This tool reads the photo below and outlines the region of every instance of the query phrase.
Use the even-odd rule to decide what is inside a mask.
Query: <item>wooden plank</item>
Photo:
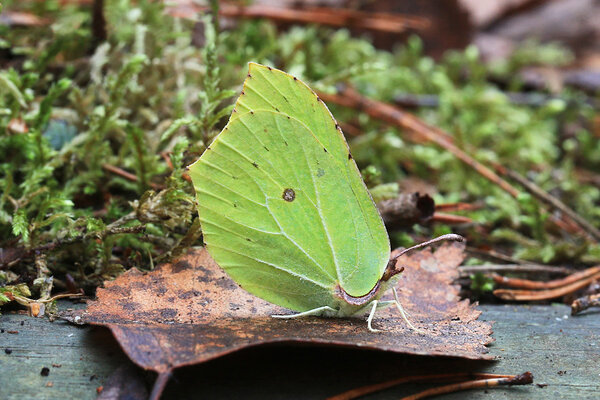
[[[8,314],[0,316],[0,399],[7,400],[44,399],[95,399],[97,395],[96,388],[104,383],[113,370],[123,363],[129,362],[108,330],[92,327],[77,327],[63,321],[50,322],[46,319],[33,318],[20,314]],[[49,369],[48,376],[42,376],[41,372],[44,367]]]
[[[169,384],[164,399],[204,398],[209,399],[241,398],[248,399],[280,399],[287,398],[320,399],[353,387],[375,383],[404,375],[457,371],[484,371],[498,373],[519,373],[529,370],[534,373],[536,383],[545,383],[545,387],[535,386],[492,389],[437,397],[443,399],[541,399],[550,398],[573,399],[596,398],[600,392],[600,319],[597,312],[591,311],[581,316],[571,317],[567,306],[482,306],[482,319],[497,321],[494,327],[496,341],[491,347],[491,352],[499,357],[498,362],[478,362],[441,358],[409,357],[370,351],[280,345],[250,349],[200,365],[179,370]],[[0,362],[0,399],[96,399],[96,388],[105,384],[108,377],[118,366],[130,363],[107,330],[100,328],[78,327],[59,321],[53,323],[17,314],[0,315]],[[393,399],[430,387],[426,385],[406,385],[371,395],[367,399]],[[43,367],[50,368],[46,378],[40,374]],[[7,331],[19,331],[13,335]],[[62,306],[72,306],[65,302]]]

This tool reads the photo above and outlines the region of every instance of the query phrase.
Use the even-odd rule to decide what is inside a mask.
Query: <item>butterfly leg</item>
[[[381,309],[386,308],[391,305],[393,305],[395,304],[395,300],[391,300],[383,301],[379,300],[377,304],[377,309]]]
[[[321,316],[325,315],[328,310],[334,313],[334,315],[338,311],[329,306],[323,306],[317,308],[302,312],[296,314],[284,315],[272,315],[271,317],[275,318],[286,319],[299,318],[309,316]]]
[[[392,287],[393,292],[395,300],[396,301],[394,301],[402,317],[410,328],[416,332],[422,334],[426,334],[426,332],[422,330],[417,328],[411,323],[406,314],[406,313],[399,300],[397,292],[395,287]]]
[[[382,309],[392,305],[397,305],[397,304],[396,300],[391,300],[381,301],[381,299],[377,305],[377,309]],[[411,315],[407,310],[403,309],[405,315],[409,318],[411,318]]]
[[[367,326],[369,330],[370,331],[376,333],[381,331],[372,327],[372,321],[374,317],[376,309],[377,309],[378,305],[380,302],[377,300],[375,300],[371,302],[372,306],[371,310],[367,319]]]

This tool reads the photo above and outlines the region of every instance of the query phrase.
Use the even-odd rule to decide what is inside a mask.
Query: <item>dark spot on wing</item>
[[[288,145],[287,141],[284,141],[285,146],[289,146]]]
[[[250,110],[252,111],[250,111],[251,115],[254,115],[254,111]]]
[[[252,76],[249,72],[247,75],[248,78],[252,78]]]
[[[349,152],[348,154],[348,158],[349,160],[354,158],[352,156]]]
[[[295,77],[293,77],[294,81],[297,81],[297,78]]]
[[[252,242],[252,240],[248,238],[245,239],[249,242]]]
[[[273,70],[272,67],[268,66],[267,67],[269,71],[272,71]]]
[[[265,146],[263,146],[266,151],[271,151]]]
[[[327,149],[325,147],[323,148],[325,153],[328,153]]]
[[[287,119],[291,119],[291,118],[288,114]]]
[[[252,165],[256,168],[258,168],[258,164],[255,162],[253,162]]]
[[[234,208],[237,208],[237,203],[233,203]]]
[[[285,189],[282,195],[282,197],[285,201],[290,202],[292,202],[295,198],[295,191],[292,189],[290,188],[286,188],[288,189]]]
[[[335,128],[339,130],[340,128],[339,124],[335,123]]]
[[[245,95],[245,93],[242,89],[241,94],[241,95]]]
[[[272,107],[278,112],[281,111],[276,107]]]

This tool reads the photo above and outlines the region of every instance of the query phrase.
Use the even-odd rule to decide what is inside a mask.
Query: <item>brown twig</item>
[[[544,290],[553,289],[572,284],[583,279],[586,279],[600,273],[600,266],[596,266],[579,272],[574,273],[564,278],[545,282],[506,277],[498,275],[493,276],[495,283],[512,288],[528,289],[533,290]]]
[[[501,386],[524,385],[533,383],[533,376],[529,371],[522,374],[509,377],[476,380],[452,384],[436,388],[429,389],[416,394],[404,397],[402,400],[416,400],[447,393],[451,393],[459,391],[494,387]]]
[[[588,295],[577,299],[572,302],[571,307],[571,315],[575,315],[589,308],[594,307],[600,307],[600,294],[591,294],[593,295]]]
[[[482,204],[476,204],[460,202],[455,202],[457,203],[452,203],[436,204],[435,209],[436,211],[445,212],[468,211],[478,210],[482,208]]]
[[[350,400],[387,389],[401,384],[408,383],[438,382],[459,381],[469,379],[487,379],[510,378],[514,377],[514,375],[506,375],[482,373],[450,373],[446,374],[420,375],[404,377],[391,380],[376,384],[359,387],[347,391],[327,398],[326,400]]]
[[[400,93],[394,97],[393,101],[395,105],[406,108],[435,108],[439,107],[440,101],[438,95],[405,93]],[[563,98],[556,96],[549,96],[538,93],[504,92],[508,100],[511,104],[528,106],[531,107],[541,107],[545,105],[549,102],[556,99],[564,100]],[[590,98],[585,102],[593,106],[598,104]]]
[[[393,33],[402,33],[410,29],[421,30],[428,28],[430,24],[429,20],[422,17],[397,14],[377,13],[337,8],[317,8],[297,9],[278,7],[273,7],[259,4],[247,6],[239,6],[228,4],[222,4],[219,11],[220,15],[225,17],[255,19],[264,18],[283,23],[319,24],[337,27],[358,28]],[[181,6],[176,5],[168,8],[168,13],[173,16],[187,18],[208,8],[191,4],[185,4]]]
[[[585,287],[596,280],[600,279],[600,272],[585,279],[583,279],[567,285],[561,286],[557,288],[545,290],[529,290],[507,289],[498,289],[493,291],[494,295],[504,300],[523,301],[535,301],[548,300],[564,296],[575,292]]]
[[[489,168],[473,158],[453,143],[451,135],[437,128],[431,126],[425,123],[414,115],[407,113],[392,105],[370,99],[361,95],[351,88],[347,87],[337,94],[318,93],[320,97],[327,102],[335,103],[347,107],[363,111],[373,118],[378,119],[393,125],[407,129],[414,132],[420,136],[440,146],[446,150],[487,179],[496,184],[512,196],[517,198],[519,191]]]
[[[163,159],[171,171],[172,169],[173,171],[174,167],[171,160],[170,153],[168,152],[161,152],[160,155]]]
[[[586,233],[596,241],[600,241],[600,230],[598,229],[557,198],[549,194],[533,182],[527,179],[516,172],[500,165],[496,165],[495,168],[497,172],[512,179],[521,185],[530,193],[546,204],[562,213],[582,229]]]
[[[521,264],[485,264],[483,265],[477,265],[461,266],[458,268],[460,273],[467,275],[480,272],[481,273],[499,272],[528,273],[544,273],[568,275],[573,271],[571,269],[564,267],[549,266],[532,264],[533,265]]]
[[[435,212],[431,219],[432,222],[442,223],[450,225],[473,223],[472,219],[468,217],[451,214],[438,212]]]
[[[118,167],[108,164],[102,164],[102,168],[106,170],[122,177],[133,182],[138,182],[138,178],[137,176],[122,169]],[[159,190],[164,189],[164,186],[150,182],[149,185],[155,190]]]

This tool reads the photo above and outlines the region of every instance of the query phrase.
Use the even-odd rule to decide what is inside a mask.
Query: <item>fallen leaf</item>
[[[368,331],[364,317],[339,319],[314,317],[288,320],[274,319],[270,315],[290,312],[247,293],[231,280],[204,249],[191,251],[174,263],[161,265],[151,272],[145,274],[135,269],[131,269],[97,291],[97,300],[91,302],[80,317],[85,322],[109,327],[129,357],[141,367],[161,373],[168,373],[174,368],[204,362],[247,347],[276,342],[302,343],[374,349],[408,354],[448,356],[472,359],[492,359],[486,347],[491,341],[491,324],[476,320],[481,313],[467,300],[459,301],[458,290],[452,283],[458,275],[457,267],[464,258],[464,244],[449,244],[443,246],[434,253],[428,250],[401,257],[399,261],[406,269],[399,282],[401,302],[417,326],[427,331],[427,335],[421,335],[410,330],[395,308],[381,310],[376,315],[373,326],[384,331],[377,334]]]

